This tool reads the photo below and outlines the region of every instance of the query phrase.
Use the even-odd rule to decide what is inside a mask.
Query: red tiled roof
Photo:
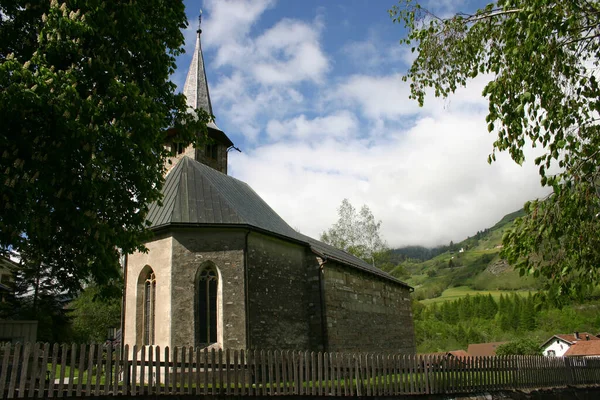
[[[470,344],[467,351],[469,356],[492,356],[496,354],[496,347],[509,342],[492,342],[488,343]]]
[[[543,343],[540,347],[545,347],[548,343],[556,339],[559,339],[571,344],[581,341],[587,341],[588,336],[590,341],[596,341],[600,339],[594,335],[588,332],[579,332],[579,339],[576,338],[574,333],[570,334],[557,334],[553,336]]]
[[[588,341],[579,341],[570,346],[570,347],[563,356],[600,356],[600,340],[590,340]]]

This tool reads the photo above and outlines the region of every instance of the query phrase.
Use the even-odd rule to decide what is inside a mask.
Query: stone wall
[[[207,156],[206,151],[206,146],[202,146],[195,150],[195,159],[201,163],[209,166],[214,169],[219,171],[227,175],[227,146],[214,140],[212,144],[216,146],[217,155],[217,159]]]
[[[146,243],[147,253],[137,252],[127,256],[127,268],[125,297],[124,344],[134,345],[142,345],[142,301],[143,297],[139,285],[140,276],[146,266],[150,266],[156,275],[156,298],[161,300],[157,302],[155,309],[155,344],[162,346],[170,345],[171,339],[170,333],[171,317],[171,274],[172,238],[169,234],[158,235],[152,240]]]
[[[217,331],[218,347],[234,349],[246,349],[246,332],[244,282],[244,248],[246,231],[229,229],[198,229],[194,230],[178,230],[173,233],[172,305],[172,335],[171,346],[195,346],[195,277],[204,262],[213,262],[219,273],[217,312],[218,327]]]
[[[248,236],[248,286],[250,349],[305,350],[322,350],[320,304],[318,294],[318,265],[305,246],[288,242],[253,232]]]
[[[327,327],[328,351],[389,352],[415,353],[415,340],[409,289],[403,286],[353,268],[340,265],[330,260],[324,264],[323,278]]]

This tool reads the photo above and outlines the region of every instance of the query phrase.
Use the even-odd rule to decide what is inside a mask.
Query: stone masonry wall
[[[250,349],[305,350],[322,350],[318,293],[313,290],[318,287],[318,279],[316,263],[307,263],[310,258],[306,247],[253,232],[248,236],[248,288]]]
[[[328,351],[387,352],[415,353],[415,341],[409,289],[402,286],[356,269],[340,265],[330,260],[324,266],[324,285],[328,340]]]
[[[124,344],[129,344],[131,349],[134,345],[142,345],[142,305],[143,294],[139,284],[140,276],[146,265],[150,266],[156,275],[156,298],[162,300],[156,303],[155,314],[155,344],[162,346],[170,345],[171,337],[171,277],[172,237],[168,234],[163,234],[146,243],[148,253],[137,252],[127,256],[127,269],[125,299]]]
[[[171,346],[195,346],[195,309],[194,305],[195,293],[195,281],[198,270],[204,262],[211,261],[218,268],[219,276],[217,310],[218,330],[217,328],[218,348],[241,349],[246,348],[246,332],[244,282],[244,258],[245,230],[222,230],[206,229],[180,230],[173,233],[172,305],[172,335]]]

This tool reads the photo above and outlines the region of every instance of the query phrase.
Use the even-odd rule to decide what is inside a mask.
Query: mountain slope
[[[414,297],[418,300],[429,299],[439,297],[446,289],[454,287],[463,287],[474,290],[536,290],[541,287],[542,281],[531,277],[520,277],[516,271],[499,257],[504,233],[512,227],[515,219],[524,215],[524,210],[519,210],[505,216],[492,227],[479,232],[461,242],[432,249],[420,248],[416,246],[397,249],[393,250],[393,254],[404,259],[399,266],[391,271],[392,275],[409,274],[409,278],[402,276],[406,281],[416,289]],[[418,255],[417,259],[407,257],[411,255]]]

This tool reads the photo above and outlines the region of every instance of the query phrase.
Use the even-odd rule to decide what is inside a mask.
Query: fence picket
[[[9,384],[9,388],[7,398],[13,398],[15,394],[15,387],[17,383],[17,379],[19,362],[21,355],[21,344],[16,342],[14,349],[13,355],[13,359]]]
[[[223,374],[223,354],[222,349],[218,349],[218,373],[219,371],[218,378],[219,382],[218,383],[219,393],[223,394],[223,381],[224,383]]]
[[[246,393],[246,377],[248,369],[247,368],[246,352],[242,349],[240,352],[240,380],[241,382],[240,395],[245,395]]]
[[[95,361],[96,371],[95,378],[94,393],[95,397],[100,395],[101,383],[101,373],[103,368],[103,364],[102,362],[104,350],[102,346],[98,345],[98,351],[96,357],[96,363]],[[59,387],[59,392],[61,391]]]
[[[341,356],[342,377],[342,381],[344,385],[344,395],[346,396],[350,396],[351,394],[351,389],[349,386],[349,378],[348,378],[350,366],[349,365],[349,355],[342,353]]]
[[[164,371],[164,393],[167,394],[171,394],[171,375],[170,350],[169,346],[165,346],[164,351],[164,362],[165,366]],[[133,382],[133,386],[135,387],[135,379]]]
[[[154,392],[158,395],[162,394],[161,375],[163,370],[161,367],[161,363],[160,346],[156,345],[154,348],[155,352],[153,372],[151,370],[151,374],[153,374],[155,384],[155,388]],[[127,371],[126,365],[128,360],[127,351],[125,351],[124,354],[125,355],[124,360],[124,371]],[[123,395],[126,393],[125,384],[126,386],[126,381],[124,381]]]
[[[187,389],[187,395],[191,395],[193,390],[194,376],[194,349],[191,345],[188,349],[188,356]]]
[[[70,398],[73,394],[73,388],[75,376],[74,374],[75,372],[76,359],[77,351],[77,345],[73,343],[71,346],[71,352],[70,365],[69,378],[67,386],[67,391],[66,396]]]
[[[26,380],[25,384],[27,392],[26,397],[31,398],[35,397],[35,388],[37,379],[37,366],[39,358],[39,343],[33,343],[31,350],[31,365],[28,370],[31,370],[30,381],[28,382]],[[26,372],[26,378],[30,376],[27,369]],[[29,388],[27,391],[27,382],[29,384]],[[25,389],[23,394],[25,395]]]
[[[266,361],[267,369],[266,368],[267,373],[266,386],[267,394],[271,396],[273,395],[273,389],[274,384],[273,377],[273,352],[269,349],[266,354],[265,363]]]
[[[144,395],[146,394],[145,385],[146,360],[146,346],[142,345],[140,352],[140,358],[139,381],[140,386],[139,389],[139,394]],[[107,356],[107,378],[109,369],[108,364],[108,360],[109,356]],[[174,356],[174,362],[176,362],[176,358]],[[109,354],[110,352],[110,346],[109,348]],[[105,378],[107,382],[109,380]],[[105,384],[108,385],[108,383]]]
[[[247,355],[247,367],[249,380],[248,385],[248,393],[250,396],[254,396],[256,392],[255,393],[255,389],[254,385],[256,381],[257,382],[255,370],[254,365],[254,356],[255,351],[251,350],[248,350]]]
[[[79,353],[78,376],[76,388],[76,396],[79,397],[81,396],[81,393],[83,381],[83,376],[82,376],[84,369],[86,349],[86,344],[81,344],[83,345],[80,345]],[[70,369],[74,369],[76,364],[72,364]]]
[[[274,385],[275,390],[273,392],[274,395],[281,395],[281,373],[280,369],[281,365],[280,366],[281,355],[281,351],[277,350],[273,351],[273,365],[274,371],[275,387]]]
[[[123,349],[123,379],[122,394],[127,396],[130,392],[130,365],[129,346],[130,345],[126,344]],[[92,358],[94,356],[90,353]]]
[[[149,395],[154,395],[154,378],[153,374],[154,370],[153,365],[154,367],[154,350],[153,346],[148,346],[147,357],[147,389],[146,393]],[[116,370],[115,373],[116,376]]]
[[[2,369],[0,372],[0,396],[4,396],[7,380],[9,379],[8,370],[8,364],[12,347],[10,343],[6,343],[2,346],[3,348],[3,354]]]
[[[200,389],[201,385],[201,349],[198,345],[196,348],[190,347],[191,353],[194,354],[193,361],[194,369],[190,371],[190,374],[193,375],[193,388],[192,393],[197,396],[201,393]],[[192,379],[190,379],[190,386],[192,386]]]
[[[216,355],[215,350],[213,347],[210,352],[211,356],[211,363],[210,361],[211,367],[211,381],[212,386],[211,391],[212,395],[216,395],[217,391],[216,387],[216,383],[217,375],[215,370],[216,368]]]
[[[207,396],[209,392],[209,356],[208,349],[204,347],[203,356],[203,389],[202,393]]]
[[[229,395],[231,394],[230,383],[230,370],[229,372],[230,366],[230,352],[228,348],[225,353],[225,384],[226,394]]]
[[[180,363],[179,361],[180,368],[178,372],[178,391],[177,393],[182,395],[185,394],[186,386],[186,362],[187,350],[185,346],[180,347]]]

